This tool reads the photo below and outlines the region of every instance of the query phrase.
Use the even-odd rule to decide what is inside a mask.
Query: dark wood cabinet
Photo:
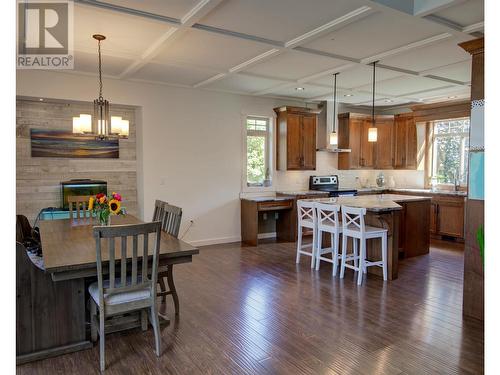
[[[393,145],[393,124],[394,124],[392,116],[389,118],[381,118],[377,119],[376,125],[377,131],[377,141],[375,147],[375,169],[392,169],[394,160]]]
[[[375,154],[374,156],[375,148],[375,142],[369,142],[368,139],[369,128],[373,127],[371,118],[365,118],[362,125],[360,137],[360,166],[363,168],[373,168],[375,165]]]
[[[277,165],[277,169],[282,170],[316,170],[316,128],[318,111],[299,107],[281,107],[274,109],[277,114],[277,135],[276,139]]]
[[[350,149],[352,152],[340,153],[338,155],[338,169],[358,169],[362,167],[361,162],[361,146],[360,141],[362,130],[364,123],[364,118],[358,115],[349,113],[344,113],[338,115],[338,147],[342,149]]]
[[[417,140],[416,123],[413,114],[401,114],[394,116],[394,135],[393,139],[394,159],[393,167],[396,169],[417,169]]]

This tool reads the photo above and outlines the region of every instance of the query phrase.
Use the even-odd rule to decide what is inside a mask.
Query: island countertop
[[[363,208],[370,212],[384,212],[401,210],[403,208],[398,203],[417,201],[422,201],[431,200],[431,197],[427,196],[415,196],[395,194],[378,194],[376,195],[334,197],[328,198],[305,199],[305,201],[310,201],[342,205]]]

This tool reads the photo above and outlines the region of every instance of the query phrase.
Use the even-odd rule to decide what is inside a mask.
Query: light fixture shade
[[[129,120],[121,120],[121,130],[120,135],[124,137],[128,137],[129,135]]]
[[[80,124],[80,117],[73,117],[73,133],[76,134],[81,134],[82,132]]]
[[[111,134],[121,134],[122,126],[122,118],[119,116],[111,116]]]
[[[330,145],[337,145],[338,143],[338,136],[336,132],[334,131],[335,132],[330,133],[330,137],[329,141]]]
[[[368,142],[377,142],[377,128],[375,127],[370,127],[372,128],[368,128]]]
[[[88,114],[80,114],[80,118],[79,123],[80,121],[80,127],[81,133],[91,133],[92,131],[92,116]]]
[[[94,131],[99,138],[104,138],[110,135],[111,129],[110,130],[111,124],[111,120],[109,110],[109,102],[101,97],[101,98],[94,100]]]

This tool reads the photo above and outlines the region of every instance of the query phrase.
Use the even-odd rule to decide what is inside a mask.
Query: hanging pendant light
[[[373,77],[372,98],[372,122],[371,126],[368,130],[368,142],[377,142],[377,130],[375,120],[375,75],[376,63],[379,61],[375,61],[371,64],[373,64]]]
[[[337,103],[336,100],[336,87],[337,75],[340,73],[336,73],[332,76],[334,76],[333,85],[333,116],[332,127],[332,131],[330,134],[329,141],[330,145],[337,145],[338,143],[338,135],[336,132],[336,121],[337,123],[336,112]]]
[[[98,41],[98,62],[99,84],[99,95],[98,99],[94,100],[94,114],[93,121],[92,125],[93,131],[97,138],[102,139],[108,138],[111,133],[111,121],[109,109],[109,102],[103,98],[102,93],[102,76],[101,53],[101,42],[107,38],[104,35],[96,34],[92,37]]]

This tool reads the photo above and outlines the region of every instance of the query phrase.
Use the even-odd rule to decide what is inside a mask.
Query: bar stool
[[[343,236],[342,247],[342,257],[340,278],[344,277],[345,267],[358,271],[358,277],[357,284],[360,285],[362,284],[363,275],[369,266],[378,266],[383,268],[383,279],[387,281],[387,229],[370,226],[365,225],[364,217],[366,214],[366,208],[360,208],[341,206],[343,224],[342,229]],[[381,238],[381,245],[382,260],[373,262],[366,260],[366,239]],[[347,251],[347,241],[350,236],[353,240],[353,253],[348,256]],[[358,239],[360,243],[360,247],[359,256],[357,253],[357,243]],[[345,264],[350,260],[354,260],[353,265]],[[355,259],[359,260],[357,266]]]
[[[317,234],[317,219],[315,206],[315,202],[309,201],[298,200],[297,203],[298,225],[298,233],[297,248],[296,263],[299,263],[301,254],[311,256],[311,268],[314,268],[315,252],[316,248]],[[303,228],[307,228],[312,229],[313,233],[313,237],[312,244],[302,245]],[[311,246],[311,252],[304,251],[304,249],[310,248]]]
[[[316,270],[319,270],[321,260],[334,264],[332,273],[334,277],[337,273],[338,261],[342,257],[339,253],[339,239],[342,228],[339,219],[340,206],[331,204],[321,203],[316,203],[317,227],[318,227],[317,234],[316,265]],[[331,234],[331,247],[326,248],[322,248],[322,239],[324,232]],[[324,257],[323,255],[331,252],[331,258]]]

